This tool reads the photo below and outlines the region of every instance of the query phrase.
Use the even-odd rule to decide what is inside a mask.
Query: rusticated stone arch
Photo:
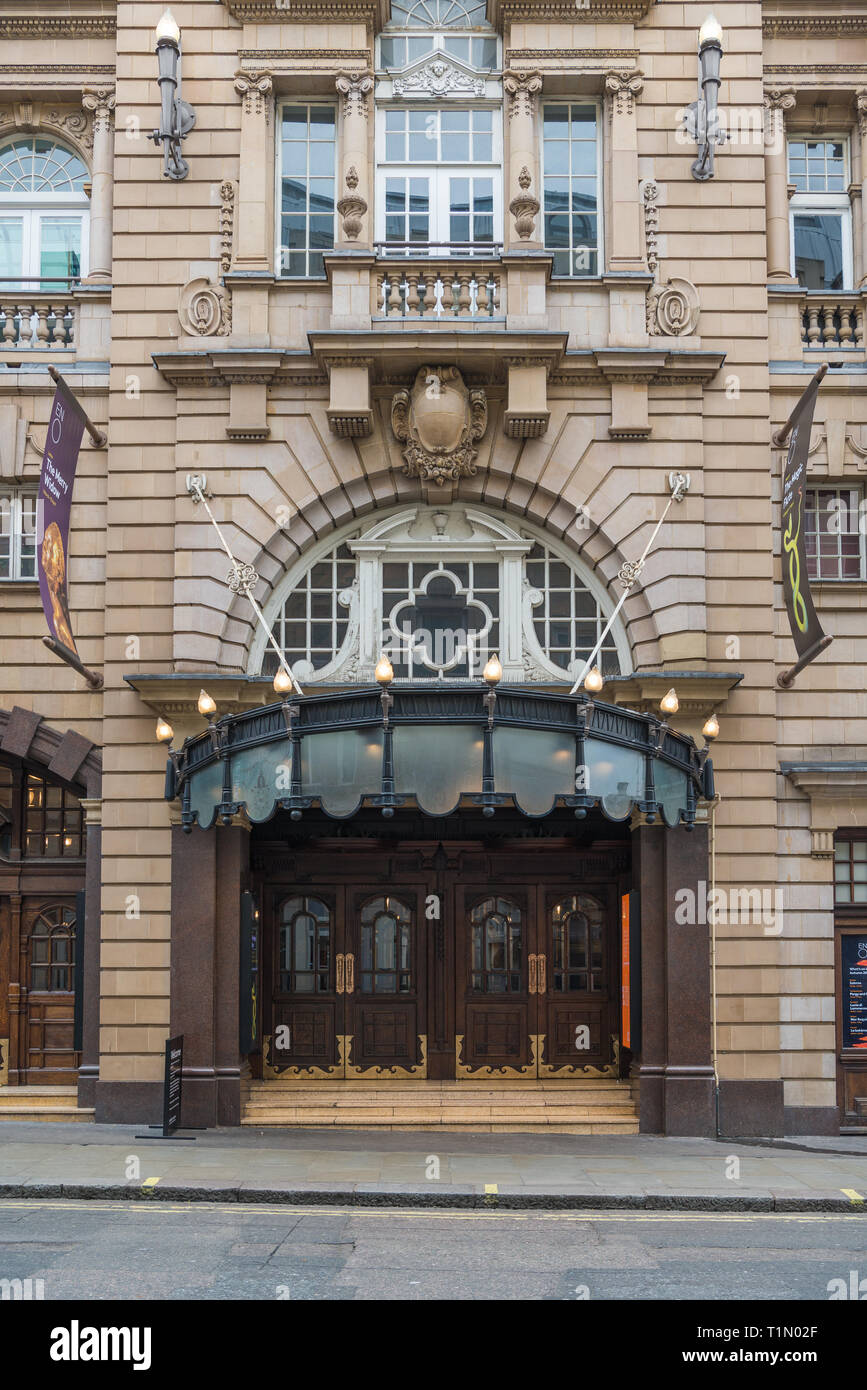
[[[10,711],[0,709],[0,751],[41,766],[53,777],[91,798],[98,798],[101,793],[101,751],[90,740],[73,730],[60,731],[46,725],[38,712],[16,706]]]
[[[261,579],[255,597],[264,610],[286,570],[313,545],[357,518],[361,522],[373,513],[421,501],[417,483],[386,467],[380,472],[355,481],[348,489],[340,487],[320,495],[317,502],[272,534],[253,561]],[[613,604],[623,593],[616,576],[627,557],[607,535],[604,525],[591,522],[585,530],[575,531],[576,510],[552,492],[512,475],[508,478],[490,473],[462,481],[458,501],[481,506],[517,518],[524,517],[557,539],[567,539],[570,528],[582,561],[604,585]],[[229,604],[219,643],[218,671],[246,671],[257,622],[247,599],[236,593]],[[657,626],[643,589],[639,585],[620,611],[633,659],[633,669],[659,666],[660,658]]]

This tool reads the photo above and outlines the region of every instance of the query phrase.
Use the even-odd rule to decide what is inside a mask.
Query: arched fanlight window
[[[392,0],[390,27],[403,28],[472,28],[486,26],[486,5],[483,0],[479,3],[474,3],[470,0],[409,0],[403,3]]]
[[[0,145],[0,289],[50,290],[64,288],[87,274],[88,226],[87,166],[75,152],[54,139],[37,136],[13,137]]]
[[[301,683],[348,684],[370,681],[380,651],[388,652],[397,681],[457,681],[478,678],[489,655],[499,653],[506,681],[556,686],[570,684],[603,633],[613,605],[606,590],[581,561],[578,546],[548,536],[524,522],[518,530],[499,515],[457,505],[447,509],[413,507],[321,543],[287,572],[265,612],[277,641]],[[629,648],[623,629],[616,623],[604,643],[597,663],[605,675],[630,670]],[[251,651],[250,672],[275,673],[276,659],[259,634]]]
[[[72,992],[74,988],[74,968],[76,919],[74,909],[68,906],[56,905],[44,909],[36,918],[30,937],[30,992]]]

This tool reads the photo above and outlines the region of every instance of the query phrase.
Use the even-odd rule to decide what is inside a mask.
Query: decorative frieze
[[[396,96],[430,96],[439,98],[451,95],[470,96],[480,98],[485,94],[485,79],[472,74],[443,58],[438,57],[415,71],[393,78],[393,91]]]

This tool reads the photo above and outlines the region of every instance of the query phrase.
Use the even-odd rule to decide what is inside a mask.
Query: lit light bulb
[[[483,672],[483,677],[486,683],[491,687],[497,685],[502,678],[503,672],[502,665],[496,653],[490,657],[485,666]]]
[[[716,43],[722,46],[723,29],[715,16],[711,13],[706,18],[700,29],[699,38],[700,47],[708,43]]]
[[[157,721],[155,735],[158,742],[161,743],[171,742],[174,732],[172,726],[160,716]]]
[[[216,711],[216,704],[212,697],[202,688],[197,703],[197,707],[200,714],[204,717],[210,718]]]
[[[675,690],[672,686],[660,702],[660,709],[666,714],[676,714],[679,708],[679,701]]]
[[[180,42],[180,32],[179,27],[172,14],[170,9],[166,9],[158,22],[156,29],[156,36],[157,42],[168,41],[178,46]]]
[[[712,740],[719,736],[720,728],[718,719],[716,715],[712,714],[705,723],[702,729],[702,733],[705,739]]]
[[[273,682],[273,687],[275,692],[282,695],[292,689],[293,684],[291,676],[285,668],[280,667],[275,675]]]
[[[394,673],[392,665],[385,653],[381,653],[379,660],[376,665],[374,674],[377,682],[383,687],[388,686],[394,678]]]
[[[587,674],[584,680],[584,688],[591,693],[598,693],[603,688],[604,680],[599,668],[594,666]]]

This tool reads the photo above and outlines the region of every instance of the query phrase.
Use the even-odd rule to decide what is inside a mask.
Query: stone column
[[[767,273],[769,282],[795,283],[791,270],[788,198],[788,173],[785,112],[795,106],[795,94],[790,91],[771,90],[764,94],[765,119],[765,153],[767,232]]]
[[[84,110],[93,113],[93,157],[90,220],[89,271],[85,283],[111,283],[112,273],[113,150],[115,94],[113,90],[102,88],[84,88],[82,100]]]
[[[372,240],[368,220],[369,200],[368,187],[369,150],[368,117],[368,94],[373,90],[374,80],[370,73],[341,73],[336,77],[336,87],[340,97],[340,119],[339,148],[341,153],[340,172],[337,188],[337,208],[338,212],[337,245],[368,249]]]
[[[646,272],[643,250],[642,227],[642,207],[639,188],[636,101],[644,86],[643,76],[636,72],[609,71],[605,79],[606,115],[609,134],[611,194],[609,208],[609,224],[606,239],[608,251],[606,269],[609,274]]]
[[[537,98],[542,89],[542,78],[539,72],[507,72],[502,82],[508,98],[509,132],[509,173],[506,194],[514,223],[507,222],[507,243],[513,249],[540,250],[542,243],[542,229],[536,220],[540,207],[538,141],[536,124]]]
[[[235,228],[235,249],[232,271],[263,274],[273,273],[274,265],[272,249],[274,172],[271,133],[272,94],[273,80],[269,72],[238,72],[234,80],[234,88],[242,98],[242,114],[240,136],[240,171]]]
[[[861,183],[860,188],[860,239],[859,243],[860,255],[860,274],[857,287],[861,289],[867,286],[867,89],[861,89],[856,94],[857,117],[860,140]],[[855,221],[855,208],[853,199],[853,230]]]
[[[76,925],[84,951],[83,1012],[82,1050],[78,1076],[78,1103],[81,1108],[95,1106],[96,1084],[99,1075],[100,1031],[101,875],[102,799],[95,796],[80,800],[85,819],[86,836],[85,921]]]

